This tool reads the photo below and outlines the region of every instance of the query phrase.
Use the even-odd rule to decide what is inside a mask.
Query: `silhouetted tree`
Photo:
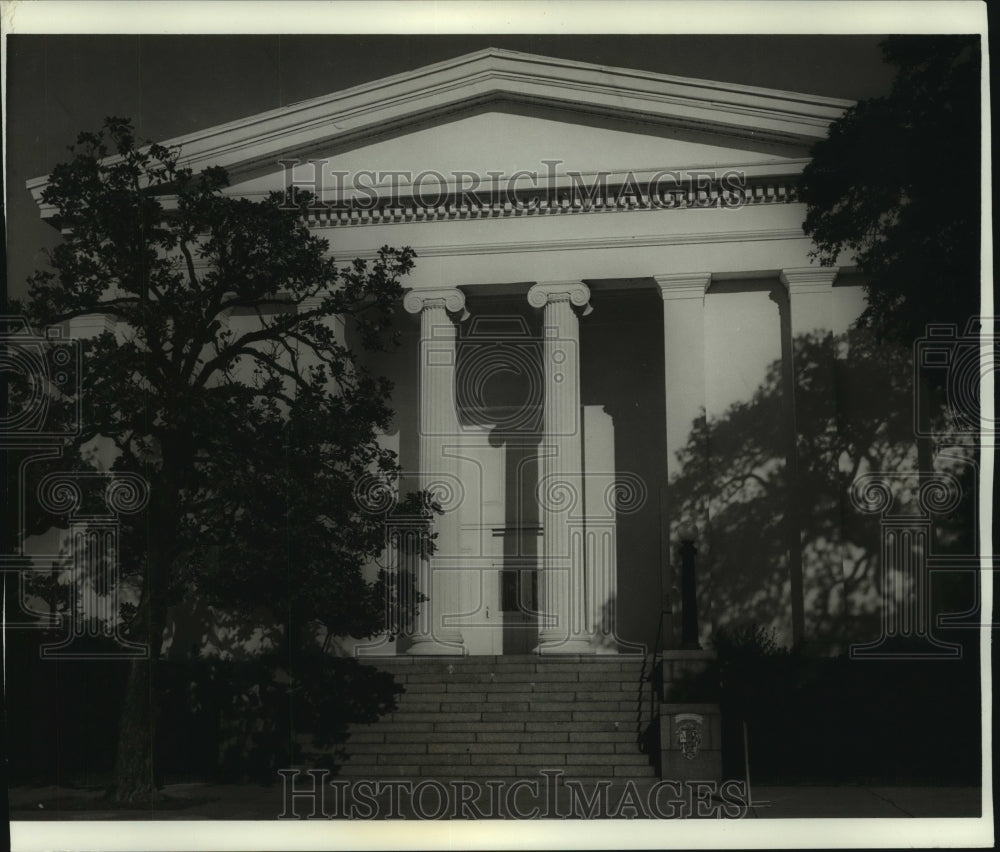
[[[268,608],[283,626],[291,647],[313,619],[342,634],[371,635],[381,628],[376,585],[362,578],[362,564],[383,546],[382,517],[360,511],[351,491],[362,476],[374,472],[390,486],[397,472],[395,454],[382,449],[375,438],[390,423],[389,382],[369,374],[337,335],[329,319],[337,315],[354,326],[364,350],[384,348],[413,252],[383,248],[374,262],[338,266],[329,255],[327,242],[308,231],[302,216],[311,198],[301,193],[290,208],[279,193],[259,202],[226,196],[227,173],[215,167],[196,174],[179,164],[179,151],[156,145],[138,147],[129,121],[109,118],[100,132],[80,134],[71,159],[52,170],[41,200],[56,210],[53,223],[64,235],[47,268],[31,277],[28,315],[39,327],[94,313],[114,317],[119,335],[107,332],[84,343],[83,428],[66,453],[69,461],[101,440],[112,442],[113,468],[141,473],[150,483],[150,501],[145,513],[125,529],[125,554],[142,594],[128,626],[130,637],[149,645],[151,660],[133,662],[122,715],[117,760],[117,799],[128,803],[154,797],[155,675],[169,608],[201,586],[219,598]],[[250,323],[229,322],[239,314],[251,316]]]
[[[803,230],[814,239],[820,261],[832,266],[842,252],[848,252],[864,274],[868,305],[860,321],[879,336],[907,344],[922,335],[928,322],[965,324],[978,311],[980,290],[981,64],[979,36],[891,36],[881,44],[885,61],[897,68],[897,77],[889,95],[862,100],[831,125],[828,138],[813,146],[811,161],[804,170],[800,193],[808,208]]]
[[[819,261],[832,266],[845,251],[864,275],[867,306],[858,323],[874,332],[877,340],[911,348],[932,323],[955,325],[951,363],[944,369],[927,369],[915,361],[911,389],[918,428],[916,439],[918,470],[927,475],[934,469],[935,448],[941,443],[930,434],[962,420],[967,434],[975,434],[979,420],[979,360],[977,339],[964,336],[980,308],[981,176],[981,51],[979,35],[889,37],[881,45],[885,61],[898,69],[890,94],[861,101],[831,125],[828,138],[815,145],[799,191],[808,208],[803,230],[815,240]]]

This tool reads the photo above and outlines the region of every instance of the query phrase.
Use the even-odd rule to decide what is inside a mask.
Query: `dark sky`
[[[97,129],[106,115],[132,117],[141,138],[161,140],[491,46],[613,66],[854,99],[880,94],[891,84],[891,70],[882,64],[876,36],[639,36],[605,35],[542,36],[497,34],[477,36],[268,36],[15,35],[7,37],[7,98],[6,175],[8,282],[10,296],[23,294],[25,276],[45,261],[40,250],[58,239],[52,228],[42,223],[24,181],[47,172],[66,156],[66,149],[79,131]]]

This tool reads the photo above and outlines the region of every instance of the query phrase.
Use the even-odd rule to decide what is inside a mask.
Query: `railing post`
[[[681,562],[681,581],[682,627],[681,650],[700,650],[697,599],[696,561],[697,547],[696,542],[697,532],[692,526],[684,526],[678,532],[680,543],[678,548]]]

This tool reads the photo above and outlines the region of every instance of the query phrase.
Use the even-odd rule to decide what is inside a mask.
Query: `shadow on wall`
[[[632,291],[593,292],[594,313],[581,323],[581,399],[583,406],[600,406],[613,421],[613,457],[609,459],[611,470],[597,472],[640,480],[644,489],[640,500],[626,512],[619,511],[615,514],[617,579],[616,596],[616,624],[620,640],[652,646],[655,640],[661,596],[660,508],[659,497],[665,453],[665,419],[662,302],[658,293],[651,288]]]
[[[880,634],[882,609],[880,552],[881,522],[879,515],[863,514],[851,503],[850,488],[860,474],[879,472],[905,473],[916,483],[918,467],[913,420],[913,376],[911,352],[876,345],[865,330],[853,330],[835,340],[818,334],[796,336],[791,344],[796,389],[794,420],[788,419],[789,358],[775,361],[751,399],[734,404],[718,418],[695,420],[688,444],[678,455],[683,468],[670,484],[679,522],[696,521],[698,500],[710,494],[710,527],[699,543],[699,608],[713,627],[754,623],[782,633],[789,623],[791,554],[800,546],[803,596],[805,646],[821,654],[843,652],[850,643],[876,640]],[[973,553],[975,544],[975,480],[971,449],[965,448],[956,456],[939,455],[935,470],[950,469],[961,483],[962,501],[956,509],[934,519],[937,553]],[[931,595],[937,612],[965,610],[975,594],[971,575],[933,573]]]

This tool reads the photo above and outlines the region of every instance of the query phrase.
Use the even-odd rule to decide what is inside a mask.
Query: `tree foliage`
[[[814,145],[811,163],[805,168],[800,193],[808,208],[804,229],[817,245],[816,257],[831,266],[846,251],[866,277],[868,305],[861,321],[883,338],[909,343],[923,334],[927,323],[956,323],[962,330],[979,309],[980,275],[980,185],[981,177],[980,108],[980,48],[978,36],[894,36],[881,43],[885,61],[897,68],[897,78],[889,95],[860,101],[832,124],[828,138]]]
[[[125,532],[123,567],[141,591],[129,628],[131,638],[148,643],[154,661],[160,654],[169,606],[196,592],[281,624],[292,648],[315,622],[341,635],[370,636],[381,628],[380,587],[362,575],[363,564],[382,549],[384,519],[359,507],[353,491],[360,478],[374,474],[390,487],[397,473],[395,454],[380,447],[376,435],[390,425],[389,382],[366,371],[362,353],[392,345],[391,324],[414,253],[384,247],[374,261],[337,265],[326,241],[308,231],[303,214],[312,199],[300,192],[291,207],[278,192],[258,201],[227,196],[228,176],[218,167],[195,173],[182,165],[180,151],[159,145],[138,146],[129,121],[109,118],[99,132],[81,134],[69,160],[53,169],[42,197],[64,238],[30,282],[28,314],[38,327],[99,313],[115,320],[114,329],[84,342],[82,429],[66,456],[78,458],[100,442],[113,443],[113,469],[140,472],[151,483],[149,508]],[[138,663],[132,671],[119,744],[119,798],[146,799],[155,788],[151,762],[153,722],[148,707],[156,667]],[[349,347],[339,322],[356,338]]]

